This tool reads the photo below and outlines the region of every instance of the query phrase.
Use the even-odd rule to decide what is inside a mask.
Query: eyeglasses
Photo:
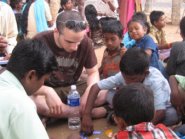
[[[78,31],[85,30],[87,26],[86,22],[84,21],[72,20],[68,20],[64,22],[62,21],[57,21],[57,27],[61,26],[58,24],[62,24],[63,26],[73,30]]]

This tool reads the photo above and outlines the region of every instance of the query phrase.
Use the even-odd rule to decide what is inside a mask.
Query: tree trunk
[[[150,13],[153,9],[152,5],[153,7],[153,0],[146,0],[145,3],[145,10],[143,10],[147,13]]]
[[[181,8],[182,0],[172,0],[172,14],[171,17],[173,26],[174,25],[178,25],[181,17]]]

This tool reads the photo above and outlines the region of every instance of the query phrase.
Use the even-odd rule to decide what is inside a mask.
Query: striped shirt
[[[159,124],[155,126],[150,122],[144,122],[133,126],[129,126],[124,130],[119,131],[116,136],[116,139],[179,139],[179,137],[170,129],[164,125],[163,124]]]

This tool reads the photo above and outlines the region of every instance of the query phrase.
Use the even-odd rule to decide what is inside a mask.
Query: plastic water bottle
[[[80,101],[80,96],[77,90],[76,89],[76,85],[71,85],[71,91],[69,92],[68,99],[68,104],[72,109],[72,111],[70,115],[69,114],[68,123],[68,127],[71,129],[76,130],[74,129],[79,129],[81,124],[80,119],[80,113],[79,109]]]

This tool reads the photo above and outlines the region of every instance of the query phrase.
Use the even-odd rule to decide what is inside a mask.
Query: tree
[[[150,13],[153,9],[153,0],[146,0],[145,3],[145,7],[144,11],[147,13]]]
[[[182,0],[172,0],[172,13],[171,18],[172,20],[172,24],[177,25],[178,25],[181,17],[181,8]],[[185,0],[182,1],[185,2]]]

